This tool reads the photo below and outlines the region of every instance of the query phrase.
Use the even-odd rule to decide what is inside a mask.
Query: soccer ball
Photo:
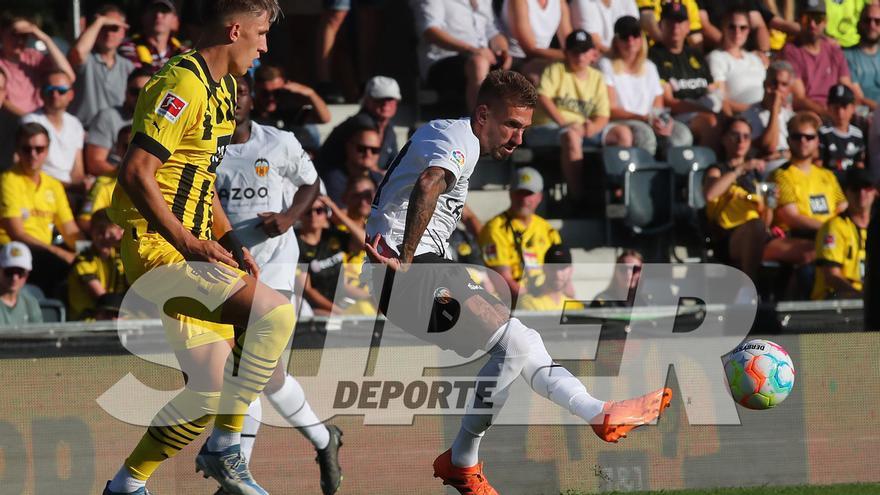
[[[754,339],[741,344],[728,355],[724,364],[727,379],[734,401],[747,408],[761,410],[775,407],[789,395],[794,385],[795,371],[790,356],[781,346],[768,340]]]

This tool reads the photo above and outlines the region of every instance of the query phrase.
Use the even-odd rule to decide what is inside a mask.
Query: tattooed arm
[[[439,196],[448,189],[455,179],[452,172],[439,167],[428,167],[420,176],[414,187],[410,196],[405,225],[403,244],[400,255],[401,263],[411,263],[420,240],[424,233],[434,213]]]

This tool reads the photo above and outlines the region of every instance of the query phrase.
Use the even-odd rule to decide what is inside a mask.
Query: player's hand
[[[250,274],[255,278],[259,278],[260,270],[258,265],[248,249],[246,247],[242,248],[245,266],[240,268],[246,271]]]
[[[262,229],[268,237],[277,237],[287,232],[292,227],[294,222],[286,215],[282,213],[265,212],[257,214],[261,222],[257,224],[257,227]]]
[[[213,283],[231,283],[236,276],[235,271],[230,268],[239,266],[232,254],[215,241],[205,240],[194,240],[185,247],[181,252],[185,260],[191,263],[190,267],[203,278]]]
[[[408,268],[408,264],[403,264],[397,255],[389,249],[382,247],[383,243],[381,234],[377,234],[372,240],[367,237],[365,247],[366,253],[372,262],[376,263],[380,263],[385,265],[396,272],[405,272]]]

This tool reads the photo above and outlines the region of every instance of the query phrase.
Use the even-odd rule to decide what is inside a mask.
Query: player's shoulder
[[[152,77],[147,86],[155,91],[160,91],[164,90],[185,93],[191,96],[203,95],[206,99],[209,91],[209,72],[201,56],[194,51],[188,51],[172,57],[165,66]]]
[[[271,125],[265,124],[261,124],[252,121],[252,134],[257,134],[260,141],[273,147],[280,144],[289,147],[301,148],[301,145],[293,132],[287,131]]]

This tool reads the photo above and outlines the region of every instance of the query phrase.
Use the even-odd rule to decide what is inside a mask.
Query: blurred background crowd
[[[570,264],[593,246],[613,247],[623,270],[611,280],[631,294],[625,302],[595,298],[594,304],[631,304],[641,262],[712,261],[734,265],[756,280],[763,300],[861,297],[865,267],[865,246],[880,162],[880,125],[873,123],[880,92],[880,3],[855,0],[294,0],[282,3],[286,14],[269,34],[269,50],[249,75],[253,121],[293,132],[314,161],[325,192],[298,222],[305,304],[316,314],[367,314],[373,309],[357,275],[364,256],[361,233],[377,185],[410,131],[429,119],[468,116],[481,81],[495,67],[523,72],[539,90],[539,106],[521,149],[505,164],[483,159],[470,185],[492,200],[466,209],[450,250],[462,261],[492,268],[528,310],[554,309],[575,296]],[[139,91],[170,58],[191,48],[198,39],[200,14],[211,0],[132,0],[119,2],[8,0],[0,10],[0,306],[0,324],[112,318],[127,287],[117,249],[122,230],[106,216],[118,166],[125,153]]]

